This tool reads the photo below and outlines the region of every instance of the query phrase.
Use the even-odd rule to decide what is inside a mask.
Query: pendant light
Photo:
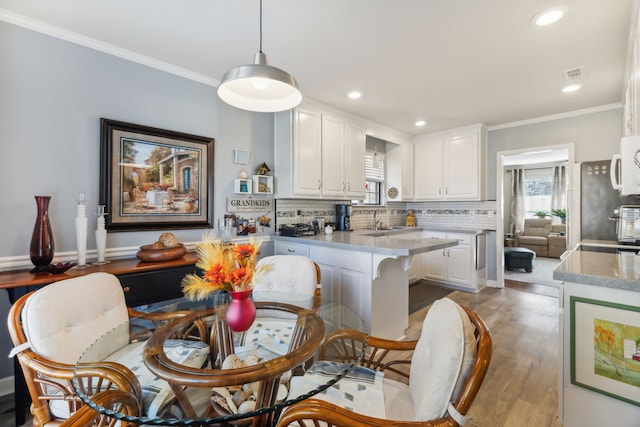
[[[277,112],[292,109],[301,103],[302,96],[294,77],[281,69],[267,65],[267,57],[262,51],[262,0],[260,0],[260,51],[255,55],[254,63],[240,66],[227,71],[224,75],[217,91],[219,97],[228,104],[241,109],[259,112]]]

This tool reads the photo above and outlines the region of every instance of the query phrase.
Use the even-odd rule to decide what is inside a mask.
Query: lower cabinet
[[[372,297],[371,292],[371,283],[372,279],[371,268],[372,259],[370,253],[366,253],[314,246],[310,248],[310,257],[320,266],[323,299],[342,304],[362,316],[370,326]]]
[[[371,335],[389,339],[401,339],[408,325],[408,298],[407,273],[405,266],[406,257],[391,257],[367,252],[312,245],[297,244],[286,241],[276,241],[276,254],[300,254],[300,245],[308,250],[308,257],[318,264],[321,270],[322,297],[324,305],[322,310],[331,310],[331,303],[336,303],[347,307],[361,318],[368,327]],[[326,325],[331,331],[333,325]]]
[[[476,292],[486,284],[485,267],[477,268],[476,255],[477,251],[476,242],[476,235],[463,233],[448,233],[425,231],[422,237],[441,239],[455,239],[459,242],[457,246],[429,252],[422,254],[422,278],[437,281],[465,290]]]
[[[276,241],[274,245],[274,255],[296,255],[309,257],[310,250],[308,245],[299,244],[290,242]]]

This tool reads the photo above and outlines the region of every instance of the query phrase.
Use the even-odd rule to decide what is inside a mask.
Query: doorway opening
[[[520,270],[518,281],[533,283],[539,282],[553,286],[552,270],[561,260],[557,258],[550,258],[546,246],[527,246],[526,244],[516,243],[515,228],[523,229],[524,218],[530,218],[527,224],[535,224],[536,212],[545,220],[537,222],[546,228],[550,228],[550,223],[554,224],[552,235],[562,235],[567,248],[575,241],[571,218],[573,212],[572,205],[573,194],[572,187],[574,168],[574,144],[570,143],[561,145],[534,147],[497,153],[496,182],[497,219],[496,234],[496,287],[505,287],[505,248],[516,247],[515,251],[507,248],[507,252],[518,252],[517,256],[530,256],[534,259],[531,273],[527,273],[525,269]],[[553,168],[558,168],[563,165],[566,182],[565,198],[566,210],[563,217],[559,209],[552,208],[550,204],[547,209],[549,193],[547,176]],[[528,204],[520,208],[522,218],[512,217],[513,191],[513,169],[528,169],[530,178],[527,182],[530,188],[524,191],[531,196]],[[557,252],[561,250],[556,247],[550,251],[553,256],[559,256]],[[537,252],[542,256],[526,255],[527,251]],[[518,203],[524,203],[524,199],[518,198]],[[524,252],[519,249],[519,244],[525,248]],[[536,257],[540,268],[536,270]],[[527,176],[526,170],[522,175]],[[508,277],[510,281],[516,279]]]

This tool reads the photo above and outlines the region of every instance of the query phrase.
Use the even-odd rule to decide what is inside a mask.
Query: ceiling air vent
[[[575,67],[570,69],[564,70],[563,73],[564,80],[568,82],[572,82],[584,79],[586,77],[586,73],[583,65],[578,67]]]

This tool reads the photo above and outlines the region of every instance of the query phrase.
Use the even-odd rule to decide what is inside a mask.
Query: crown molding
[[[589,108],[545,116],[508,123],[486,127],[488,131],[492,131],[540,123],[585,115],[606,111],[618,109],[622,109],[623,107],[622,103],[615,103]]]
[[[152,68],[207,85],[215,87],[219,86],[220,81],[201,74],[190,71],[184,68],[121,48],[65,29],[0,8],[0,20],[14,25],[82,46]]]

